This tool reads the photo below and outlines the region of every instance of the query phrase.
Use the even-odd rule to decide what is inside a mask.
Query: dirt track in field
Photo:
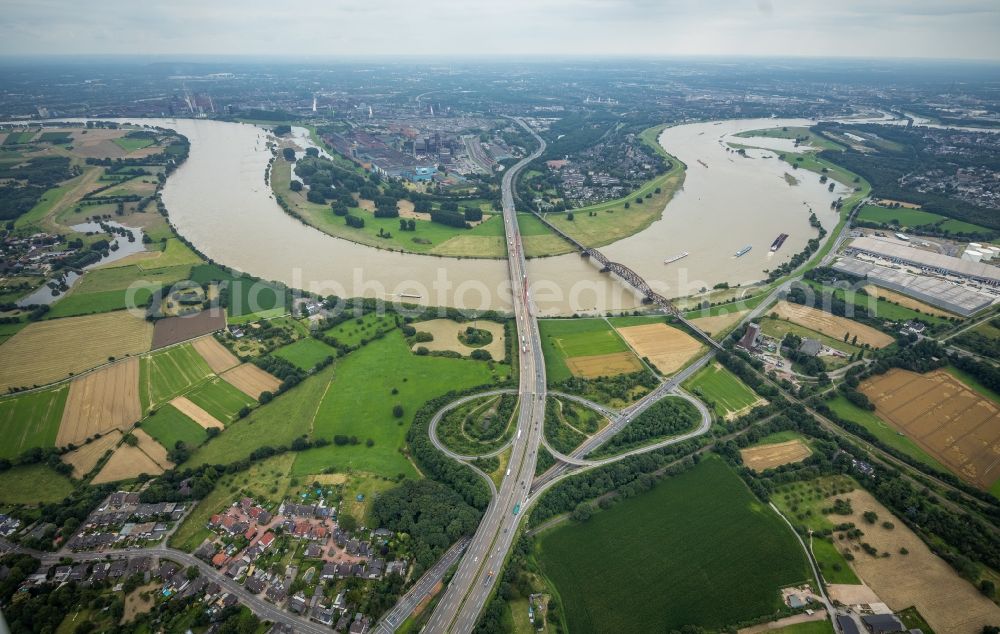
[[[201,426],[206,429],[214,427],[220,429],[224,428],[224,424],[216,419],[209,413],[185,397],[181,396],[170,401],[170,404]]]
[[[843,340],[846,333],[850,341],[856,335],[858,344],[866,343],[875,348],[879,348],[892,344],[894,340],[891,336],[873,328],[846,318],[836,316],[814,308],[792,304],[786,301],[781,301],[767,313],[777,313],[779,317],[809,329],[814,330],[837,340]]]
[[[282,383],[276,378],[251,363],[244,363],[220,375],[226,381],[241,391],[255,399],[259,399],[261,393],[265,391],[274,392]]]
[[[852,564],[859,577],[892,609],[898,611],[914,605],[934,631],[952,634],[980,634],[983,625],[1000,623],[1000,608],[984,597],[968,582],[963,579],[944,561],[932,553],[922,540],[864,490],[856,490],[838,497],[850,499],[853,509],[852,516],[834,516],[835,522],[852,522],[864,531],[863,541],[868,543],[881,553],[888,552],[890,557],[871,557],[859,548],[852,550],[855,558]],[[879,518],[875,524],[868,524],[861,515],[868,510],[875,511]],[[895,525],[891,531],[882,527],[882,521],[890,521]],[[848,549],[850,542],[837,540],[838,548]],[[899,553],[900,547],[909,550],[907,556]]]
[[[92,484],[99,484],[134,478],[144,473],[150,475],[158,475],[164,472],[162,468],[138,447],[133,447],[123,443],[116,451],[92,481]]]
[[[614,376],[638,371],[643,368],[641,362],[629,351],[598,355],[578,356],[565,359],[565,363],[575,377],[592,378],[602,376]]]
[[[138,394],[139,370],[139,357],[133,357],[72,380],[56,441],[56,446],[65,446],[71,443],[79,445],[88,437],[114,429],[123,430],[142,418],[141,407]]]
[[[617,328],[618,332],[638,355],[646,358],[664,374],[669,375],[680,369],[696,354],[702,349],[703,345],[685,332],[662,323]]]
[[[798,462],[809,456],[812,452],[801,440],[793,439],[793,440],[780,443],[761,445],[740,450],[744,464],[749,468],[759,472],[782,465]]]
[[[196,340],[192,344],[195,349],[205,360],[214,373],[221,373],[240,364],[239,360],[224,346],[220,343],[212,336],[207,336]]]
[[[107,363],[110,357],[120,358],[150,350],[153,327],[141,317],[134,316],[125,310],[101,314],[50,320],[31,323],[0,346],[0,392],[5,392],[8,387],[28,387],[47,384]]]
[[[94,441],[62,455],[60,460],[74,467],[74,476],[78,478],[90,472],[96,465],[105,452],[114,448],[122,436],[121,432],[114,430]]]
[[[946,372],[939,370],[923,375],[894,368],[887,373],[865,381],[859,388],[876,404],[876,413],[930,454],[968,482],[986,489],[1000,477],[1000,409],[994,401],[980,395]]]

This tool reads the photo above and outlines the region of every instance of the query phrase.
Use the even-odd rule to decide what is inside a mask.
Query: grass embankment
[[[571,632],[671,631],[693,623],[713,630],[747,619],[771,614],[781,606],[779,588],[806,580],[810,576],[804,553],[791,532],[778,515],[754,498],[737,475],[718,458],[711,457],[689,471],[659,483],[650,491],[623,501],[607,511],[597,512],[586,524],[563,524],[544,534],[537,543],[537,555],[543,570],[557,588]]]

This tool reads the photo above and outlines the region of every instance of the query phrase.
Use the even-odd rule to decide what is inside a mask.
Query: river
[[[254,275],[325,295],[377,297],[475,309],[510,309],[506,264],[498,260],[444,258],[385,251],[331,237],[283,213],[263,179],[270,155],[267,131],[254,125],[190,119],[148,119],[134,122],[174,129],[191,140],[190,158],[169,177],[162,195],[175,229],[211,259]],[[807,221],[810,207],[830,231],[838,219],[829,204],[844,188],[831,195],[812,172],[798,171],[801,184],[789,187],[782,174],[793,171],[769,151],[747,150],[747,159],[725,149],[724,139],[737,132],[767,127],[807,125],[809,121],[764,119],[689,124],[668,128],[659,139],[666,149],[689,166],[684,188],[669,203],[662,218],[638,234],[602,248],[607,255],[641,273],[654,288],[671,297],[687,295],[720,282],[744,283],[764,278],[763,271],[787,260],[817,234]],[[576,254],[530,260],[528,270],[537,311],[544,315],[629,310],[639,305],[636,296]],[[770,254],[769,245],[781,231],[790,235],[778,254]],[[662,260],[683,250],[691,256],[666,266]],[[745,144],[782,143],[777,139],[735,140]],[[745,256],[734,258],[733,253],[745,245],[754,247]]]

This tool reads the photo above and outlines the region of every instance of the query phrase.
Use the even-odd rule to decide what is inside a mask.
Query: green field
[[[202,264],[191,268],[191,279],[200,284],[212,281],[224,282],[229,323],[244,323],[262,318],[281,315],[287,312],[285,289],[273,284],[247,277],[234,275],[215,265]]]
[[[44,503],[56,503],[61,501],[70,494],[73,488],[72,481],[67,477],[59,474],[44,464],[19,466],[0,472],[0,504],[15,504],[36,505]]]
[[[70,132],[60,131],[55,132],[43,132],[35,141],[54,144],[61,144],[70,143],[72,140],[72,136]]]
[[[211,515],[220,512],[235,499],[245,493],[260,499],[277,503],[283,499],[290,483],[289,471],[295,454],[287,453],[254,463],[249,469],[232,474],[223,475],[210,493],[196,505],[168,542],[172,546],[189,552],[195,550],[210,533],[206,525]]]
[[[45,319],[51,319],[115,311],[136,308],[144,309],[149,303],[152,293],[151,287],[140,287],[131,292],[123,290],[115,290],[85,293],[73,292],[58,300],[45,315]]]
[[[138,137],[126,137],[113,138],[114,143],[120,147],[128,153],[150,146],[154,143],[153,139]]]
[[[299,453],[293,471],[297,475],[320,473],[331,466],[340,471],[352,469],[394,477],[399,474],[415,476],[416,472],[406,457],[400,453],[414,413],[426,401],[451,391],[495,383],[509,372],[509,366],[495,365],[496,375],[491,374],[488,363],[462,359],[414,355],[409,349],[401,333],[397,331],[372,342],[335,363],[336,373],[317,413],[313,436],[332,440],[335,435],[356,436],[360,444],[343,446],[331,445]],[[404,408],[404,417],[396,419],[391,411],[397,403]],[[373,447],[365,446],[368,438],[374,441]]]
[[[701,398],[710,405],[718,416],[724,417],[731,413],[738,412],[757,402],[758,398],[756,394],[734,375],[729,371],[717,363],[713,363],[698,371],[694,376],[685,383],[685,388]]]
[[[589,632],[666,631],[692,624],[715,630],[736,622],[772,613],[781,606],[779,588],[810,579],[805,554],[784,521],[752,496],[738,476],[719,459],[712,456],[693,469],[657,484],[651,491],[624,500],[607,511],[598,512],[586,523],[563,524],[542,535],[537,545],[540,566],[557,589],[570,631],[578,634]]]
[[[318,407],[334,374],[335,366],[331,366],[307,378],[289,392],[256,409],[245,418],[232,423],[217,437],[208,441],[192,454],[189,463],[192,467],[204,464],[229,464],[247,457],[256,449],[263,446],[276,447],[280,445],[288,446],[296,438],[310,435],[316,416]]]
[[[585,319],[546,319],[538,320],[549,384],[558,383],[573,376],[564,360],[571,357],[598,355],[629,351],[628,346],[608,323],[603,319],[595,318]]]
[[[324,331],[324,335],[332,338],[341,344],[349,346],[359,346],[363,340],[370,340],[379,330],[386,332],[396,327],[396,316],[389,314],[380,315],[373,312],[360,317],[348,320]]]
[[[823,619],[824,620],[813,621],[791,625],[773,631],[773,634],[835,634],[833,627],[829,620]]]
[[[23,131],[15,131],[8,133],[8,134],[4,141],[4,145],[26,144],[32,140],[32,139],[39,130],[30,130]]]
[[[221,378],[215,377],[199,385],[185,394],[186,397],[224,424],[228,424],[244,406],[251,407],[256,403],[255,399],[245,394]]]
[[[779,487],[771,497],[772,502],[777,506],[793,525],[804,526],[815,532],[831,530],[842,521],[837,515],[824,515],[822,510],[832,506],[831,497],[844,497],[855,488],[855,483],[847,476],[829,476],[806,482],[794,482]],[[812,550],[824,579],[829,583],[858,584],[859,580],[843,556],[836,542],[814,533],[811,543]]]
[[[913,228],[928,225],[938,225],[941,229],[955,233],[993,233],[990,229],[977,225],[949,218],[938,214],[917,209],[903,208],[889,208],[871,204],[866,204],[858,211],[857,220],[885,224],[894,224],[908,228]]]
[[[841,145],[813,132],[807,127],[782,127],[740,132],[734,136],[744,138],[752,138],[756,137],[793,139],[805,139],[805,143],[810,146],[820,150],[827,149],[840,151],[844,149]]]
[[[158,409],[155,413],[142,421],[141,428],[149,434],[168,450],[173,449],[179,440],[191,448],[198,447],[207,437],[206,430],[170,404],[166,404]]]
[[[4,438],[0,446],[0,458],[14,458],[27,449],[35,447],[54,447],[68,392],[68,386],[64,385],[57,388],[0,399],[0,437]]]
[[[315,338],[307,337],[275,350],[272,355],[285,359],[301,369],[307,371],[311,370],[321,361],[329,357],[336,357],[337,350]]]
[[[509,440],[515,427],[511,424],[516,418],[516,408],[517,396],[512,394],[499,396],[495,395],[473,400],[457,407],[444,416],[437,426],[437,437],[453,451],[466,455],[482,455],[498,449]],[[505,404],[505,412],[500,411]]]
[[[842,418],[861,425],[876,437],[883,444],[899,451],[931,467],[941,471],[948,472],[949,470],[933,458],[907,437],[900,434],[886,422],[881,419],[873,412],[859,408],[849,401],[843,396],[838,394],[834,399],[824,402],[827,406]]]
[[[203,358],[191,344],[184,344],[151,354],[141,358],[139,388],[142,407],[145,412],[152,406],[169,400],[181,394],[213,373]]]

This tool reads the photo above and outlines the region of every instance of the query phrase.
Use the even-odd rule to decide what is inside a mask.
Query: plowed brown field
[[[217,373],[221,373],[240,364],[237,357],[235,356],[212,336],[206,336],[193,341],[193,346],[198,353],[203,357],[211,369]]]
[[[685,332],[662,323],[655,323],[643,325],[626,327],[617,329],[619,333],[638,355],[645,357],[664,374],[672,374],[681,368],[696,354],[703,348],[702,344]]]
[[[261,393],[265,391],[273,392],[282,384],[278,379],[254,365],[249,363],[244,363],[220,375],[225,380],[241,391],[258,400]]]
[[[586,378],[592,378],[600,376],[613,376],[640,371],[643,366],[633,353],[627,351],[600,355],[579,356],[565,359],[565,363],[573,375]]]
[[[886,374],[869,379],[861,384],[860,389],[875,403],[877,414],[906,435],[923,449],[967,481],[986,489],[1000,478],[1000,408],[993,401],[983,397],[946,372],[940,370],[923,375],[894,368]]]
[[[157,349],[217,331],[226,327],[226,321],[225,310],[214,308],[183,317],[173,317],[157,320],[153,334],[152,348]]]
[[[812,454],[808,446],[798,439],[785,442],[762,445],[739,450],[740,451],[744,464],[749,468],[759,472],[782,465],[798,462]]]
[[[56,441],[56,446],[65,446],[71,443],[80,444],[93,434],[114,429],[124,429],[142,418],[141,407],[138,394],[139,358],[133,357],[72,380],[71,385]]]
[[[110,356],[118,358],[149,351],[153,326],[143,318],[131,315],[127,310],[108,313],[43,321],[31,323],[0,346],[0,391],[5,392],[10,386],[26,387],[45,384],[67,378],[71,373],[77,374],[107,362]]]

